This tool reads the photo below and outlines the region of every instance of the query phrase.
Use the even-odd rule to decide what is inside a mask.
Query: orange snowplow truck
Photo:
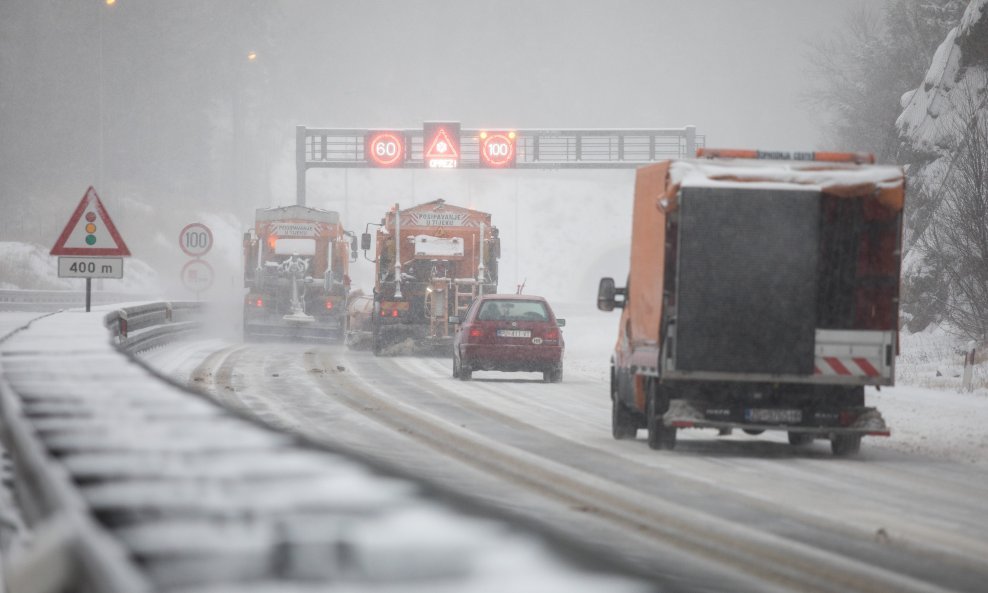
[[[617,288],[612,278],[601,279],[598,295],[599,310],[623,309],[611,369],[612,433],[616,439],[634,438],[638,428],[646,428],[652,449],[673,449],[679,428],[713,428],[727,434],[736,427],[751,435],[774,429],[787,432],[790,444],[803,446],[818,438],[829,439],[834,455],[856,454],[863,435],[889,436],[889,430],[878,410],[864,405],[864,386],[893,385],[898,341],[898,302],[904,175],[900,167],[874,165],[871,156],[858,153],[771,153],[701,149],[696,160],[665,161],[637,169],[634,197],[629,278],[624,288]]]
[[[245,339],[262,336],[340,340],[343,336],[350,283],[347,266],[356,256],[356,235],[344,230],[337,212],[295,205],[285,207],[256,209],[255,226],[246,232],[243,240],[244,284],[248,291],[244,303],[243,331]]]
[[[386,214],[377,232],[376,251],[376,273],[372,329],[372,349],[378,356],[391,346],[411,339],[415,350],[451,351],[454,326],[476,296],[496,292],[500,246],[497,229],[491,225],[491,214],[448,204],[440,199],[401,211],[397,204]],[[365,252],[371,248],[371,234],[363,233],[361,247]]]

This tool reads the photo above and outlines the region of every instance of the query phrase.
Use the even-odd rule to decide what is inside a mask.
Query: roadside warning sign
[[[89,187],[50,252],[54,256],[131,256],[130,252],[123,240],[93,187]]]

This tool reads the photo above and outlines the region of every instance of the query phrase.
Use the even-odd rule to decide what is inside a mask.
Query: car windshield
[[[549,318],[545,303],[539,301],[499,300],[491,300],[483,303],[478,314],[478,320],[531,321],[545,321]]]

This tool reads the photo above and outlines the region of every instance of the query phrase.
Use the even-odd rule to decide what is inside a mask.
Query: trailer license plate
[[[752,422],[795,424],[802,422],[802,411],[797,409],[746,409],[745,414],[746,420]]]
[[[498,337],[525,338],[531,337],[531,330],[508,330],[500,329],[496,331]]]

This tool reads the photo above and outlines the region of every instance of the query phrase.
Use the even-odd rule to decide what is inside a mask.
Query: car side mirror
[[[357,249],[358,247],[357,239],[356,235],[352,235],[350,242],[350,251],[349,255],[351,263],[356,262],[358,257]]]
[[[605,277],[600,280],[597,299],[597,308],[602,311],[611,311],[615,308],[623,308],[625,304],[626,298],[618,300],[617,297],[626,297],[626,288],[616,288],[615,283],[613,278]]]
[[[558,327],[564,327],[566,324],[566,320],[563,318],[556,318],[556,323]]]
[[[364,252],[371,248],[371,234],[366,232],[361,234],[361,248]]]
[[[448,323],[451,324],[457,325],[462,323],[462,321],[461,317],[453,315],[452,315],[448,317]]]

